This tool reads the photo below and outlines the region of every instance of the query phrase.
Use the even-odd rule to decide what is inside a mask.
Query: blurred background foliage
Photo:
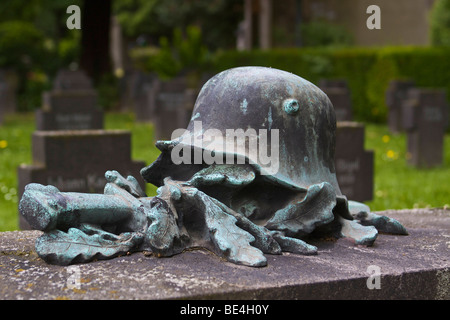
[[[212,74],[231,67],[243,65],[258,65],[274,67],[294,72],[313,82],[325,77],[348,79],[351,90],[356,119],[360,121],[381,122],[386,120],[387,111],[384,100],[384,91],[392,78],[408,78],[416,81],[419,86],[434,86],[450,88],[450,73],[441,70],[449,70],[450,34],[450,0],[436,0],[430,14],[430,46],[422,47],[393,46],[378,48],[363,48],[356,46],[353,36],[345,27],[319,19],[302,22],[291,34],[275,24],[272,31],[273,49],[236,51],[236,39],[239,25],[243,17],[243,0],[104,0],[110,5],[111,15],[116,17],[122,29],[127,56],[133,67],[146,73],[154,73],[164,79],[186,74],[197,80],[204,74]],[[80,62],[82,30],[69,30],[66,25],[68,5],[76,4],[83,8],[87,0],[5,0],[0,2],[0,69],[13,69],[17,75],[18,111],[30,111],[40,107],[41,93],[51,87],[52,80],[58,69],[78,66]],[[95,86],[99,90],[101,106],[106,110],[114,110],[120,102],[118,70],[111,70],[95,79]],[[301,47],[292,47],[293,39],[301,39]]]
[[[450,86],[449,73],[439,71],[449,67],[450,27],[450,0],[437,0],[430,14],[430,39],[432,46],[423,48],[411,47],[355,48],[352,34],[342,26],[335,25],[322,19],[302,23],[293,34],[288,34],[275,26],[273,30],[274,50],[236,51],[236,33],[242,17],[243,0],[112,0],[110,13],[116,17],[122,28],[127,53],[134,67],[148,73],[155,73],[164,80],[183,74],[198,78],[205,73],[214,73],[230,67],[242,65],[259,65],[275,67],[297,73],[314,82],[324,77],[345,78],[349,81],[357,120],[381,122],[386,120],[387,111],[383,93],[392,78],[409,78],[416,81],[419,86]],[[82,33],[78,30],[70,30],[66,27],[67,7],[74,4],[83,8],[84,0],[6,0],[0,2],[0,68],[13,69],[18,75],[18,107],[20,111],[29,111],[40,107],[41,92],[50,88],[52,79],[58,69],[77,66],[80,62],[80,42]],[[107,110],[112,110],[119,104],[118,81],[113,69],[108,74],[104,74],[94,82],[100,93],[100,103]],[[289,48],[283,47],[295,38],[302,38],[302,48]]]
[[[430,14],[430,38],[432,45],[437,46],[450,46],[450,0],[439,0],[435,2]]]
[[[77,59],[79,50],[79,33],[69,30],[66,26],[67,15],[66,10],[70,4],[81,4],[81,1],[63,0],[58,1],[44,0],[31,0],[27,1],[15,0],[0,1],[0,69],[12,70],[16,72],[17,78],[18,111],[30,111],[40,106],[42,92],[50,87],[49,77],[53,76],[60,67],[67,66]]]
[[[155,44],[159,42],[160,37],[164,36],[170,39],[173,35],[173,29],[178,28],[185,31],[190,25],[195,25],[201,29],[205,30],[202,41],[206,47],[213,51],[220,48],[229,48],[235,46],[236,27],[242,18],[242,0],[187,0],[183,1],[175,0],[121,0],[113,2],[113,11],[123,28],[125,36],[130,39],[136,38],[139,45]]]

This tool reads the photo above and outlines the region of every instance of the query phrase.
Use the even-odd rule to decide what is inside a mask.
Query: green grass
[[[0,128],[0,231],[15,230],[18,228],[17,207],[18,198],[17,193],[17,167],[23,163],[31,163],[31,137],[32,133],[35,129],[34,118],[33,114],[22,114],[18,115],[7,116]]]
[[[407,165],[406,138],[405,134],[391,135],[385,125],[367,124],[366,129],[366,149],[375,150],[375,175],[374,200],[366,203],[375,211],[390,209],[418,208],[450,206],[450,135],[446,135],[444,150],[445,155],[444,163],[441,167],[430,169],[417,169]],[[17,205],[17,167],[22,163],[31,165],[31,134],[35,129],[34,118],[33,114],[17,114],[6,117],[4,124],[0,128],[0,231],[18,230]],[[137,160],[143,160],[148,164],[155,160],[159,152],[154,146],[153,127],[149,124],[136,122],[133,114],[108,113],[105,117],[105,129],[124,129],[132,132],[132,159]],[[148,184],[147,191],[148,195],[154,195],[156,187]]]
[[[386,126],[370,124],[366,126],[366,149],[375,150],[375,173],[374,200],[366,203],[375,211],[390,209],[421,208],[432,207],[448,207],[450,204],[450,135],[446,133],[444,144],[444,157],[442,166],[429,169],[419,169],[407,164],[407,138],[405,134],[392,135],[389,131]]]

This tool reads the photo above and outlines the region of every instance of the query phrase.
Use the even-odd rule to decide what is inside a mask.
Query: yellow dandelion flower
[[[388,143],[390,140],[390,136],[388,135],[383,135],[382,140],[384,143]]]
[[[119,68],[115,69],[114,73],[117,78],[122,78],[124,75],[124,70],[122,68]]]
[[[8,146],[8,142],[5,140],[0,140],[0,149],[4,149]]]
[[[387,151],[387,154],[386,154],[388,158],[392,159],[395,158],[395,152],[392,150]]]

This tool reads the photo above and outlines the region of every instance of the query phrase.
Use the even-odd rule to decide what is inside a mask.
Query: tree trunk
[[[85,0],[83,6],[82,17],[81,15],[82,23],[81,56],[80,61],[80,68],[85,71],[92,80],[96,82],[100,79],[102,75],[111,71],[110,50],[110,26],[111,4],[112,0]]]

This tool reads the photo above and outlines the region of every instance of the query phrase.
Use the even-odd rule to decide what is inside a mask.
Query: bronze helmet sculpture
[[[190,247],[205,247],[232,262],[252,266],[264,266],[267,262],[264,254],[279,254],[284,251],[306,254],[317,254],[317,248],[305,242],[309,237],[320,236],[349,237],[358,244],[371,245],[375,240],[379,230],[399,234],[408,234],[398,221],[371,212],[367,206],[347,200],[339,188],[334,165],[336,120],[332,104],[326,95],[313,84],[291,73],[271,68],[257,67],[241,67],[224,71],[210,79],[203,87],[198,97],[187,129],[179,131],[170,141],[157,141],[156,146],[162,151],[157,160],[140,172],[146,181],[159,187],[155,197],[147,197],[132,177],[124,178],[114,171],[106,172],[107,183],[104,197],[65,193],[35,185],[28,186],[20,205],[21,213],[32,221],[48,221],[34,215],[36,199],[56,197],[62,203],[72,203],[69,210],[62,208],[62,213],[48,212],[53,216],[76,214],[78,219],[64,219],[60,221],[74,221],[72,226],[52,224],[52,231],[36,223],[46,232],[37,243],[37,251],[45,261],[62,264],[90,261],[95,257],[110,258],[124,251],[137,251],[148,250],[159,256],[170,256]],[[89,254],[75,246],[69,250],[63,250],[57,245],[63,239],[69,243],[80,238],[97,249],[89,248]],[[110,208],[119,213],[115,216],[107,215]],[[109,209],[102,212],[101,205]]]

